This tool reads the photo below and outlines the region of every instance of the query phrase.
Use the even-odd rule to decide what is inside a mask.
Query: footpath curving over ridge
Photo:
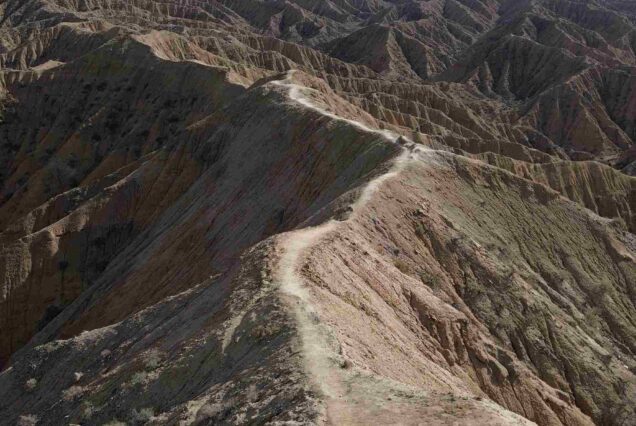
[[[8,0],[0,6],[0,404],[0,416],[12,424],[108,423],[147,424],[371,424],[531,424],[549,425],[632,424],[636,418],[636,269],[633,76],[635,36],[633,10],[621,2],[458,0],[264,2],[147,0],[121,1]]]
[[[343,221],[350,221],[364,205],[369,202],[385,181],[396,178],[408,161],[425,161],[419,154],[430,150],[420,147],[398,135],[385,131],[372,129],[363,124],[336,116],[314,105],[302,95],[303,87],[293,83],[293,70],[285,80],[274,82],[288,88],[290,98],[325,115],[360,128],[366,132],[382,135],[391,143],[401,146],[402,153],[393,160],[393,165],[385,172],[367,183],[360,193],[357,200],[351,205],[346,219],[332,219],[320,225],[304,228],[281,235],[282,252],[274,278],[280,281],[281,292],[291,299],[289,303],[296,319],[304,364],[311,381],[324,401],[322,420],[331,424],[357,424],[362,425],[376,422],[389,423],[394,421],[394,416],[399,414],[401,424],[415,424],[424,421],[430,424],[444,424],[442,411],[449,410],[449,403],[426,391],[366,374],[362,371],[347,371],[351,362],[343,356],[339,342],[328,325],[322,324],[316,309],[312,305],[311,297],[303,282],[304,278],[300,271],[303,259],[321,240],[336,232]],[[463,401],[457,404],[460,411],[453,421],[460,421],[464,424],[524,424],[528,422],[510,412],[498,409],[479,399],[475,401],[461,394]],[[435,400],[435,406],[428,409],[423,401],[431,398]],[[385,400],[387,393],[393,396]]]
[[[330,246],[335,243],[327,242],[323,240],[339,240],[339,237],[329,238],[330,234],[342,235],[342,230],[336,233],[335,230],[351,222],[355,224],[359,214],[357,209],[364,209],[365,204],[369,202],[372,198],[370,194],[376,192],[382,181],[386,180],[395,181],[401,173],[400,170],[407,166],[408,148],[405,151],[405,158],[399,157],[396,164],[396,168],[379,178],[380,182],[374,181],[370,184],[368,194],[363,194],[360,198],[361,201],[353,205],[352,211],[345,222],[329,222],[319,227],[294,232],[289,237],[289,243],[284,247],[285,253],[282,258],[281,275],[281,279],[283,282],[283,288],[289,287],[292,294],[296,294],[303,302],[309,305],[303,309],[297,307],[300,311],[297,315],[301,316],[301,323],[308,323],[305,331],[307,335],[306,339],[310,342],[307,351],[308,362],[310,371],[314,371],[313,376],[319,378],[319,383],[327,388],[326,395],[331,395],[340,393],[339,398],[330,397],[334,400],[333,404],[339,408],[333,408],[337,413],[341,412],[345,414],[331,414],[336,416],[340,415],[349,416],[356,408],[351,408],[351,404],[346,401],[358,399],[357,404],[365,405],[360,401],[365,401],[370,395],[365,396],[352,394],[348,394],[347,391],[342,390],[342,386],[333,375],[339,376],[331,371],[338,371],[338,366],[347,365],[351,362],[339,347],[343,343],[333,336],[333,332],[320,331],[320,327],[312,323],[316,322],[315,315],[320,316],[320,312],[329,319],[327,323],[332,324],[334,329],[339,329],[341,325],[347,324],[345,318],[352,318],[365,317],[371,313],[376,312],[381,312],[386,310],[386,303],[390,302],[382,299],[386,295],[380,294],[379,300],[371,301],[365,298],[361,300],[367,300],[368,305],[362,302],[363,311],[355,314],[351,313],[350,314],[340,318],[334,312],[334,297],[338,298],[346,294],[346,303],[355,306],[359,306],[360,301],[356,300],[355,292],[361,290],[353,290],[353,294],[341,287],[346,283],[336,278],[333,269],[329,271],[330,279],[323,280],[319,271],[324,271],[322,264],[331,264],[333,268],[337,268],[338,262],[333,260],[309,260],[310,265],[315,262],[316,271],[312,274],[307,275],[307,263],[299,263],[301,253],[305,253],[312,252],[312,247],[317,245],[316,251],[323,253],[325,246]],[[552,389],[550,384],[540,380],[547,376],[540,376],[539,381],[524,363],[524,358],[518,353],[515,354],[516,350],[513,345],[508,348],[500,347],[492,352],[494,348],[485,350],[481,348],[488,348],[494,343],[485,343],[494,337],[487,337],[492,331],[486,333],[484,336],[477,337],[482,333],[474,331],[482,329],[483,325],[477,321],[476,330],[468,332],[469,338],[463,337],[464,342],[458,347],[456,342],[451,348],[446,347],[444,357],[451,367],[445,365],[437,376],[430,371],[436,371],[432,367],[426,372],[424,382],[429,386],[436,381],[443,383],[448,381],[448,373],[442,373],[444,367],[450,369],[451,373],[451,377],[458,372],[451,366],[466,368],[480,375],[485,374],[482,372],[478,373],[482,368],[477,366],[481,363],[492,363],[497,366],[495,370],[491,370],[477,382],[481,391],[494,398],[498,402],[518,412],[523,414],[531,419],[543,424],[549,424],[556,422],[574,423],[579,424],[585,422],[590,422],[588,418],[576,408],[569,406],[571,400],[563,399],[561,391]],[[408,259],[409,254],[404,261],[400,259],[402,250],[409,251],[409,246],[400,246],[395,240],[388,244],[395,244],[398,248],[387,249],[391,254],[388,261],[394,263],[389,267],[385,265],[385,268],[397,268],[400,275],[409,274],[415,272],[412,268]],[[539,198],[541,203],[548,203],[563,204],[563,208],[570,209],[577,207],[560,197],[547,188],[534,184],[530,184],[535,187],[529,191],[535,192]],[[420,304],[425,303],[427,307],[424,312],[429,312],[425,315],[435,315],[431,313],[436,310],[432,307],[437,305],[444,306],[444,298],[440,299],[434,295],[432,299],[430,295],[425,296],[418,291],[418,300],[415,306],[411,300],[409,309],[416,309],[416,315],[423,315],[417,311],[422,308]],[[317,299],[326,304],[330,307],[311,307],[311,293],[316,297],[316,291],[319,295],[321,292],[320,288],[327,283],[339,283],[338,287],[331,290],[330,298],[324,299]],[[426,156],[427,152],[430,155],[434,153],[440,159],[431,161],[430,158],[427,163],[432,164],[430,168],[434,170],[446,168],[442,164],[448,161],[443,158],[449,155],[442,152],[433,153],[435,151],[423,151],[418,147],[411,146],[411,151],[415,151],[413,155]],[[462,351],[472,352],[471,351],[477,350],[480,355],[468,355],[478,357],[479,361],[474,361],[466,365],[466,360],[461,360],[467,355],[450,355],[455,351],[463,347]],[[391,373],[391,367],[379,376],[386,374],[390,379],[406,380],[407,383],[417,383],[417,372],[408,378],[399,374],[395,377],[395,372]],[[420,277],[427,276],[421,280],[428,281],[427,285],[435,287],[441,286],[442,277],[436,277],[429,272],[420,272]],[[340,252],[346,269],[352,268],[350,262],[357,262],[349,258],[350,254],[346,249],[339,249],[334,247],[332,252]],[[376,342],[372,345],[368,343],[364,344],[359,341],[352,348],[366,347],[372,354],[382,349],[382,344]],[[565,331],[563,335],[569,335],[567,339],[588,339],[584,334],[580,336],[580,329],[576,327],[570,331]],[[363,332],[364,327],[361,323],[357,330],[355,336],[347,334],[347,338],[357,340],[365,336],[369,332]],[[358,274],[362,273],[367,277],[372,276],[374,272],[366,266],[359,266],[360,269],[352,274]],[[471,306],[472,300],[465,300],[459,304],[453,303],[450,311],[460,309],[460,305]],[[514,274],[537,274],[534,270],[526,265],[527,271],[521,272],[513,272],[513,276],[508,276],[507,280],[514,279]],[[588,361],[583,361],[584,358],[570,358],[570,362],[582,363],[581,364],[585,368],[589,368]],[[511,386],[516,399],[509,399],[506,392],[501,390],[507,386]],[[361,235],[365,234],[365,230],[359,229],[349,236],[354,240],[359,239]],[[392,404],[388,402],[386,403],[377,405],[374,409],[380,412],[385,409],[391,411],[387,407]],[[320,339],[321,332],[323,336],[322,339],[326,342],[321,350],[315,347],[316,341]],[[297,86],[291,86],[290,91],[293,97],[298,97],[300,92]],[[361,251],[360,246],[365,246],[365,241],[358,245],[345,237],[347,245],[352,244]],[[363,361],[363,362],[356,367],[373,370],[373,362],[370,366]],[[614,374],[622,375],[625,371],[622,366],[616,366],[617,370]],[[614,412],[612,416],[616,415],[629,416],[628,410],[619,412]],[[301,290],[303,281],[311,283],[308,290]],[[630,263],[629,259],[627,264],[631,264],[631,270],[630,275],[634,273],[633,256]],[[426,218],[430,214],[420,211],[419,215],[422,219]],[[373,357],[373,359],[386,359],[388,353],[384,352],[381,357]],[[379,234],[370,241],[382,241],[383,239]],[[403,367],[409,363],[404,360],[395,364]],[[391,330],[391,332],[382,333],[385,335],[394,336],[397,330]],[[402,414],[408,417],[408,409],[401,407]],[[403,343],[398,346],[402,352],[408,345]],[[413,196],[418,192],[413,192],[416,187],[412,187],[409,191],[410,195]],[[424,416],[424,412],[416,410],[416,416]],[[390,303],[396,310],[395,304],[398,303],[394,298]],[[331,352],[324,353],[324,347],[331,347]],[[526,388],[522,391],[514,391],[514,387],[521,388]],[[411,291],[412,284],[403,284]],[[364,424],[364,416],[362,416],[358,423]],[[412,205],[412,203],[398,203],[398,205]],[[413,164],[422,165],[421,159]],[[329,403],[327,403],[327,416],[329,416]],[[610,395],[601,396],[597,395],[599,398],[611,397]],[[433,258],[437,257],[438,253],[431,253]],[[549,304],[541,309],[551,309]],[[477,264],[482,262],[486,259],[476,260]],[[586,386],[578,382],[582,390]],[[448,315],[448,313],[442,314],[443,310],[436,315]],[[497,378],[497,375],[503,375],[504,379]],[[302,339],[303,328],[301,325],[301,337]],[[366,411],[358,406],[357,410]],[[292,273],[293,270],[300,271],[295,274]],[[343,277],[347,276],[347,272],[343,272]],[[320,355],[323,359],[314,359]],[[372,393],[372,387],[366,391]],[[437,173],[428,171],[433,176]],[[382,249],[378,255],[382,257]],[[359,289],[365,287],[361,283]],[[456,290],[451,292],[457,296]],[[492,278],[495,280],[499,280],[503,278]],[[546,302],[536,302],[542,305]],[[477,319],[471,315],[468,318]],[[421,239],[425,235],[418,235]],[[333,342],[337,342],[334,349]],[[452,385],[445,384],[452,389]],[[302,103],[308,102],[305,98]],[[325,378],[326,383],[320,379]],[[334,393],[334,388],[339,390]],[[497,368],[501,371],[497,374]],[[341,372],[340,377],[345,376]],[[352,386],[352,382],[349,382],[349,386]],[[530,368],[536,367],[531,364]],[[375,334],[372,332],[370,338]],[[373,222],[377,225],[376,219]],[[382,135],[387,135],[383,131]],[[526,180],[526,185],[530,183]],[[588,213],[583,213],[584,217]],[[320,245],[316,243],[322,241]],[[479,243],[474,243],[479,247]],[[383,286],[379,282],[377,285]],[[433,321],[438,321],[438,319],[433,319]],[[425,326],[430,329],[430,325]],[[486,361],[490,357],[491,361]],[[553,393],[548,398],[551,391]],[[367,256],[370,254],[365,251]],[[328,369],[330,365],[332,370]],[[353,228],[357,228],[354,224]],[[394,278],[388,282],[395,280]],[[392,315],[388,313],[384,315]],[[490,351],[491,355],[487,355]],[[386,367],[382,367],[382,371]],[[462,160],[457,165],[461,164]],[[437,288],[438,291],[442,289]],[[513,351],[506,353],[506,351]],[[301,267],[302,264],[306,265]]]

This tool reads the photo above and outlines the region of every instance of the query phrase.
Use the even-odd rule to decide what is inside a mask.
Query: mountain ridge
[[[634,117],[634,9],[629,2],[527,1],[194,1],[8,1],[0,7],[0,160],[4,168],[0,178],[0,412],[9,423],[36,424],[127,422],[132,424],[299,423],[365,424],[371,421],[442,424],[628,424],[635,419],[636,249]]]

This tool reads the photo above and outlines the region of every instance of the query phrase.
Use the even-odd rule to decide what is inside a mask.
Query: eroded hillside
[[[0,414],[8,424],[148,424],[328,423],[333,424],[630,424],[636,421],[636,145],[636,11],[630,2],[414,0],[345,1],[7,0],[0,7]]]

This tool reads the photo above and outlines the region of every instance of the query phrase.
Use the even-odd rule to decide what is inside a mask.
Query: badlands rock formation
[[[6,0],[0,4],[0,424],[318,424],[631,425],[636,421],[636,4],[618,0],[79,0]]]

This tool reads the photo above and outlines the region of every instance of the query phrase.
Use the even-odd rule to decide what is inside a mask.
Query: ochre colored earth
[[[636,420],[636,2],[620,0],[6,0],[0,4],[0,425],[172,424],[633,425]]]

